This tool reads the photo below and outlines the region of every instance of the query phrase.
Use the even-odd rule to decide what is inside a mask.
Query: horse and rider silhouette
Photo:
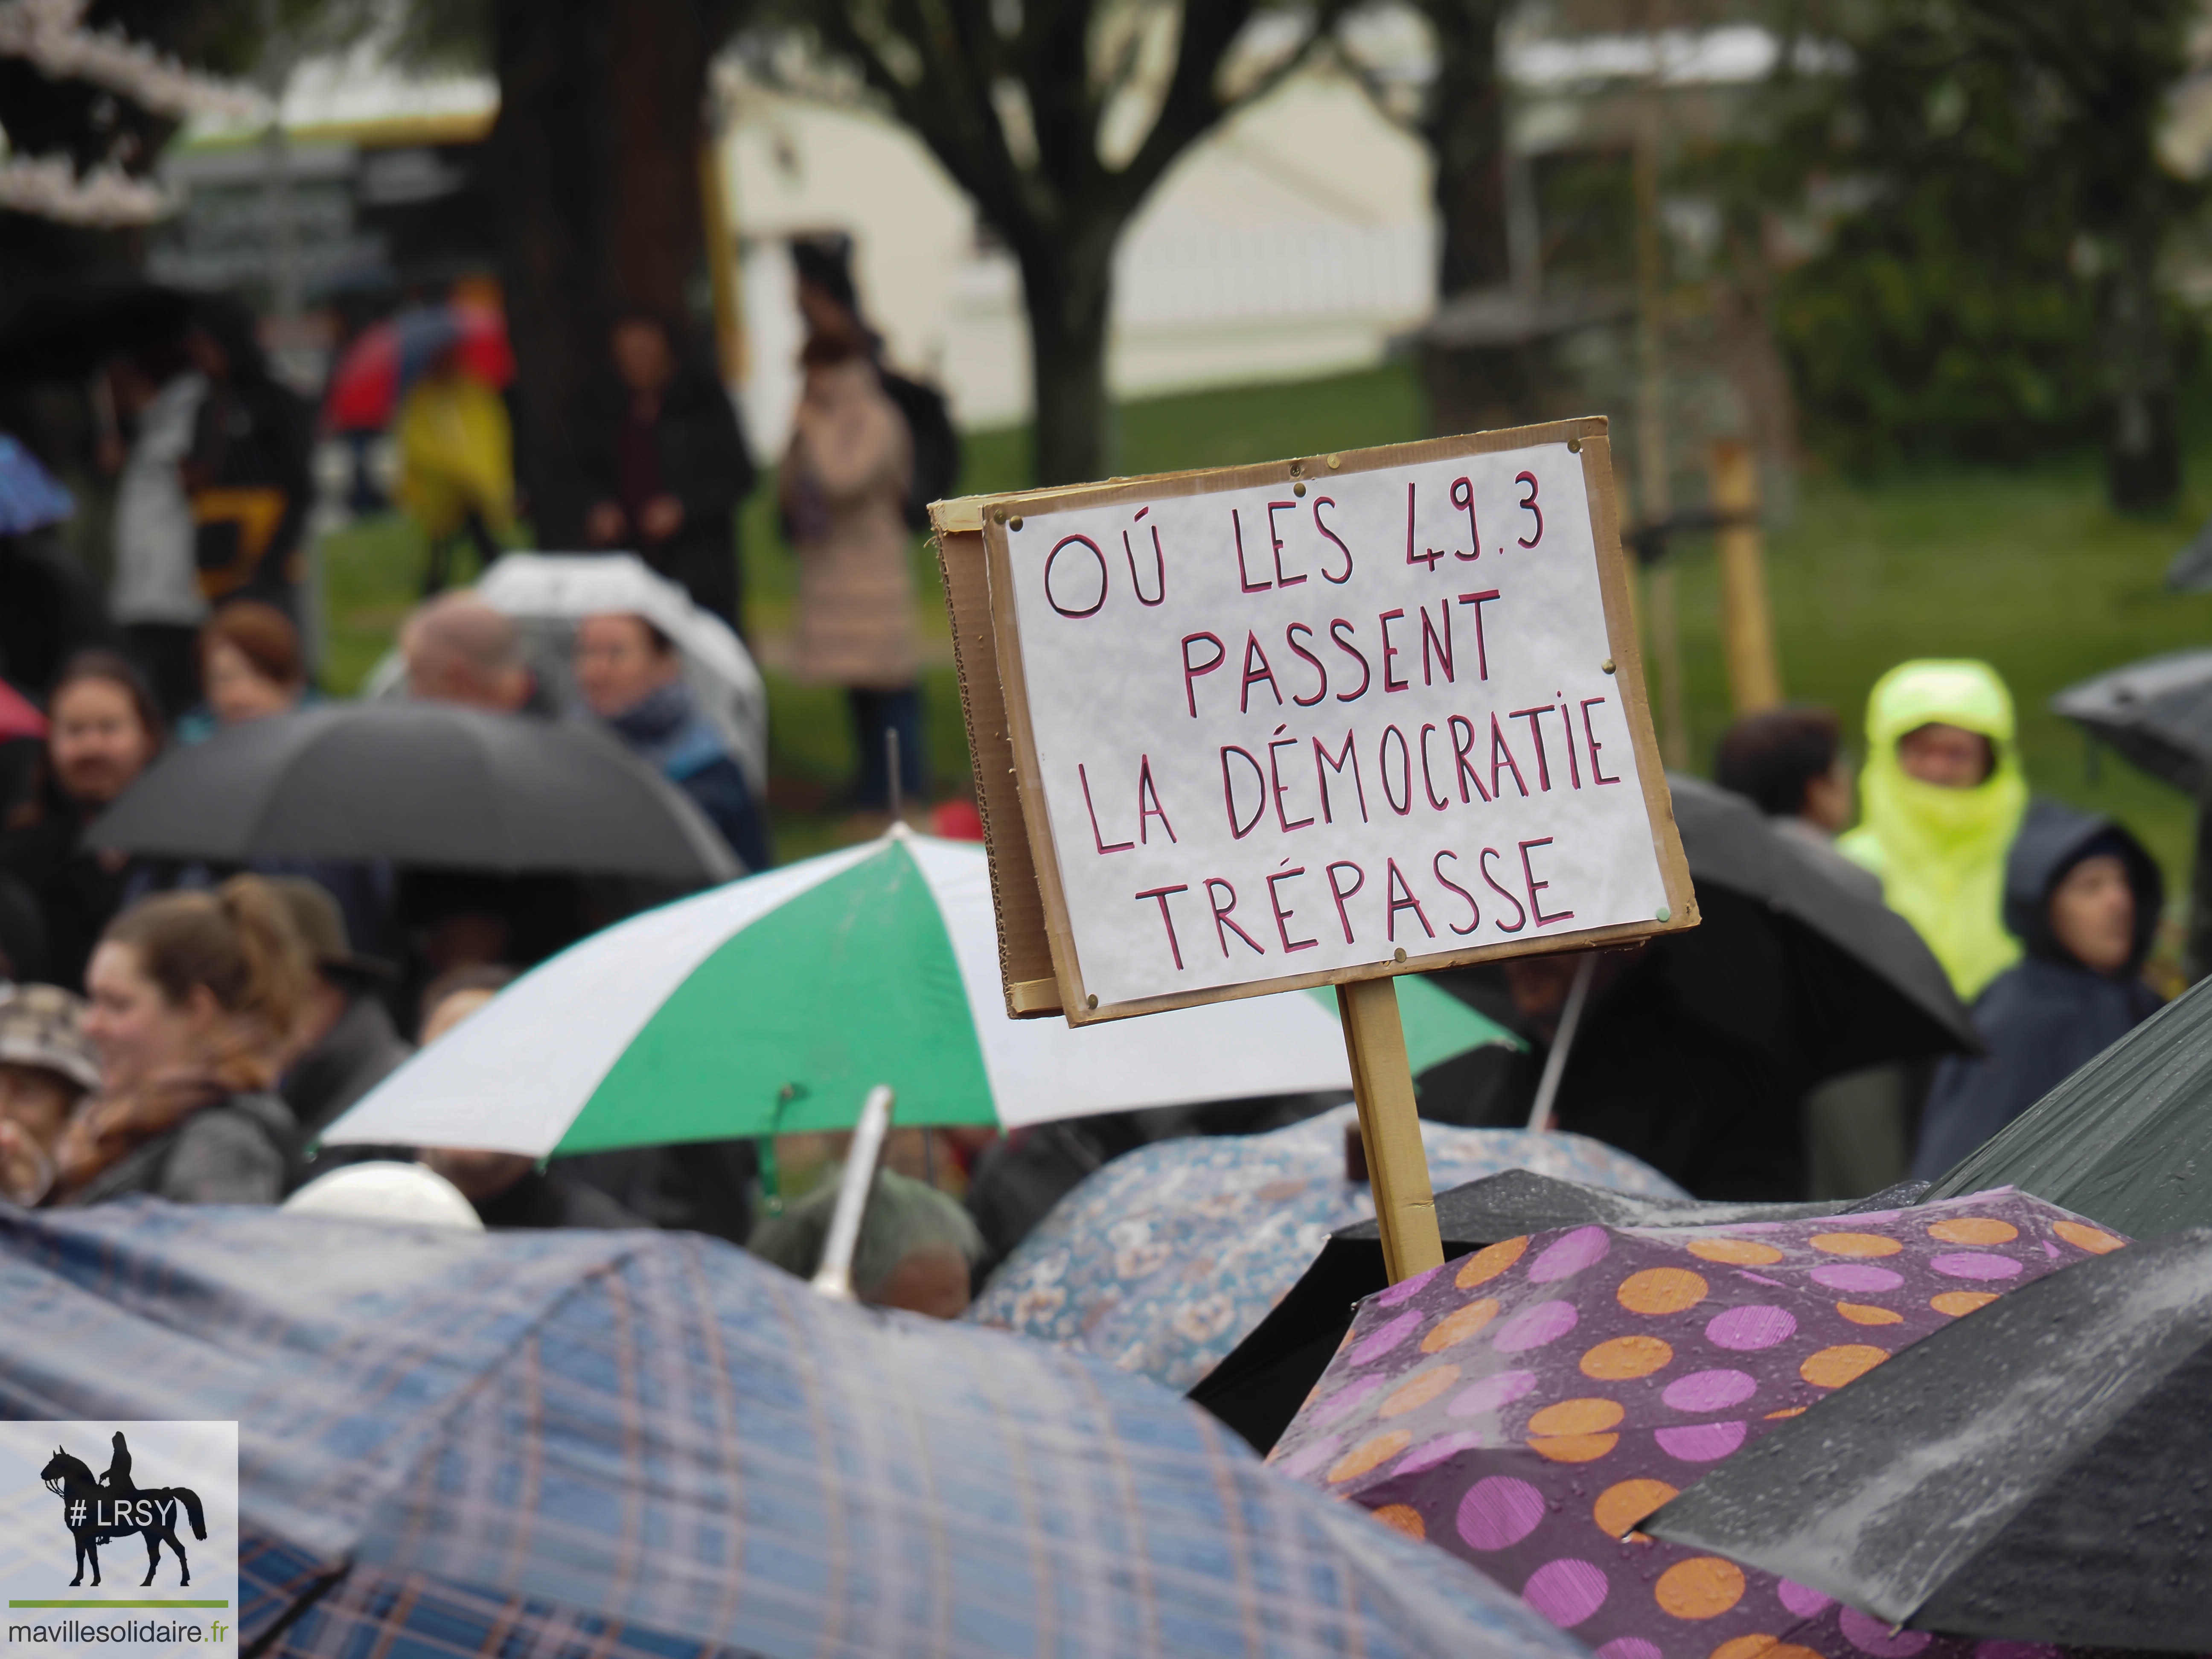
[[[181,1571],[180,1586],[190,1586],[189,1563],[173,1525],[178,1505],[185,1509],[195,1539],[207,1539],[202,1503],[194,1491],[182,1487],[139,1489],[131,1480],[131,1456],[123,1432],[112,1436],[113,1450],[107,1471],[97,1480],[86,1464],[58,1446],[40,1474],[46,1487],[63,1498],[65,1524],[75,1539],[76,1573],[70,1587],[81,1587],[88,1562],[94,1587],[101,1583],[97,1553],[99,1544],[135,1533],[143,1534],[148,1548],[149,1567],[141,1588],[152,1585],[163,1541],[173,1550]]]

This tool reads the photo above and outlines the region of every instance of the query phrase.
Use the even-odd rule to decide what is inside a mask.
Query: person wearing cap
[[[377,988],[397,978],[394,964],[353,951],[340,906],[324,887],[306,877],[269,877],[266,883],[282,899],[314,966],[314,977],[278,1091],[298,1121],[303,1139],[311,1139],[404,1060],[412,1051],[398,1034]]]
[[[39,1202],[52,1182],[55,1152],[80,1101],[99,1085],[98,1058],[82,1029],[83,1001],[59,987],[21,983],[0,993],[0,1199],[27,1206]]]
[[[295,1191],[278,1207],[283,1212],[354,1221],[368,1221],[481,1233],[485,1229],[472,1204],[453,1183],[420,1163],[378,1158],[349,1164],[316,1176]]]
[[[852,1267],[853,1288],[862,1304],[898,1309],[941,1320],[957,1320],[970,1304],[972,1268],[986,1248],[977,1224],[958,1202],[925,1182],[880,1169],[855,1249]],[[811,1279],[821,1265],[842,1182],[833,1178],[759,1225],[746,1245],[753,1254],[801,1279]]]

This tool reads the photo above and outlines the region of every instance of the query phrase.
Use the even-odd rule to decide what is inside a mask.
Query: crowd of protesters
[[[90,850],[83,835],[169,747],[296,710],[319,699],[303,628],[301,553],[309,502],[309,413],[271,374],[243,312],[208,301],[176,336],[120,354],[106,369],[121,434],[103,458],[116,480],[110,581],[105,594],[37,524],[0,536],[0,676],[43,715],[44,737],[0,743],[0,1199],[78,1206],[143,1193],[174,1200],[385,1206],[489,1227],[673,1225],[748,1242],[800,1273],[820,1252],[827,1197],[755,1222],[755,1150],[744,1141],[596,1154],[544,1165],[507,1152],[399,1148],[309,1159],[317,1135],[404,1061],[538,962],[641,902],[580,878],[277,860],[228,867]],[[1463,1124],[1522,1126],[1577,982],[1583,1033],[1556,1075],[1550,1122],[1628,1149],[1700,1197],[1852,1197],[1948,1168],[2158,1006],[2142,976],[2164,903],[2158,867],[2126,830],[2030,796],[2007,687],[1984,663],[1912,661],[1871,688],[1856,771],[1843,724],[1826,709],[1787,707],[1739,720],[1719,743],[1717,781],[1754,804],[1813,872],[1910,922],[1973,1015],[1986,1052],[1831,1079],[1812,1088],[1757,1045],[1686,1016],[1658,952],[1610,951],[1578,981],[1575,958],[1522,958],[1455,984],[1528,1039],[1525,1049],[1485,1048],[1424,1080],[1424,1115]],[[574,618],[554,660],[457,574],[461,549],[494,562],[520,520],[507,406],[451,332],[434,335],[393,409],[401,503],[432,550],[423,599],[398,631],[402,694],[511,719],[592,725],[688,796],[748,872],[774,859],[760,789],[689,678],[681,642],[641,611],[611,610]],[[774,492],[799,569],[793,670],[845,692],[860,761],[854,807],[877,819],[927,790],[912,540],[916,501],[944,492],[949,429],[920,390],[886,369],[836,238],[794,244],[805,380]],[[613,320],[604,385],[577,438],[589,543],[629,552],[732,629],[744,618],[736,515],[757,480],[734,405],[665,319],[638,313]],[[974,1263],[1000,1256],[1068,1184],[1137,1132],[1102,1121],[1000,1145],[979,1164],[969,1216],[930,1188],[887,1176],[856,1271],[864,1296],[936,1312],[957,1311]]]

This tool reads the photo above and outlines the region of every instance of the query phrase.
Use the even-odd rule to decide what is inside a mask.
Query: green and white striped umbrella
[[[871,1085],[893,1086],[899,1123],[1018,1126],[1052,1119],[1182,1103],[1347,1088],[1350,1076],[1332,993],[1301,993],[1246,999],[1074,1030],[1057,1019],[1011,1020],[1004,1013],[990,888],[981,847],[898,832],[884,839],[744,879],[623,921],[540,966],[397,1071],[326,1131],[324,1142],[461,1146],[547,1154],[852,1127]],[[1402,979],[1401,1004],[1415,1070],[1484,1043],[1514,1042],[1504,1030],[1431,985]]]

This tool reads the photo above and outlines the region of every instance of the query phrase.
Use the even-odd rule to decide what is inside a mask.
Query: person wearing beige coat
[[[803,356],[807,375],[779,482],[784,513],[801,565],[794,668],[800,678],[846,686],[852,704],[860,762],[854,805],[863,811],[882,811],[890,805],[885,733],[895,730],[900,738],[901,782],[910,794],[920,794],[922,762],[918,676],[920,645],[911,541],[903,513],[912,471],[912,442],[905,421],[882,388],[872,356],[851,337],[816,334]]]

